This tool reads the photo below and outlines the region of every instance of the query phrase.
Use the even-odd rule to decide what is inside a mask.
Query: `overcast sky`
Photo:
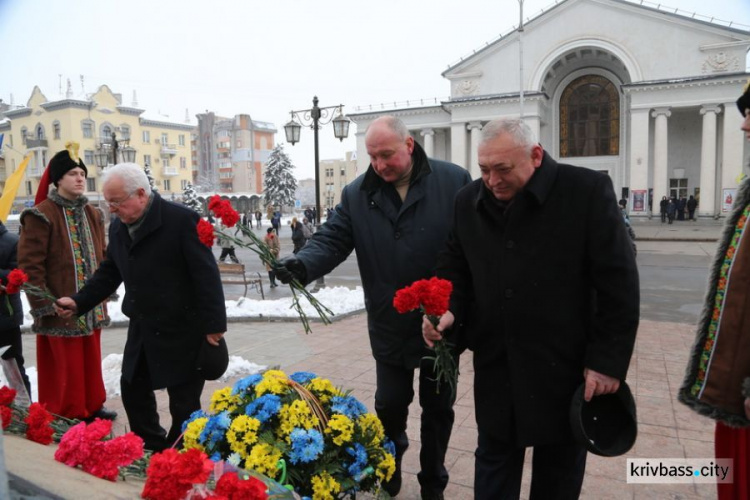
[[[450,84],[440,74],[450,65],[514,28],[518,21],[518,0],[475,0],[447,1],[381,0],[368,2],[345,0],[204,1],[190,0],[76,0],[65,2],[50,0],[0,0],[0,47],[4,48],[0,68],[0,99],[24,105],[36,84],[50,100],[59,99],[60,78],[64,93],[68,77],[76,94],[81,92],[80,74],[84,77],[85,92],[92,93],[103,83],[123,96],[123,104],[130,106],[134,89],[140,106],[151,115],[160,112],[182,121],[187,108],[194,123],[196,114],[208,110],[223,116],[248,113],[256,120],[272,122],[278,127],[277,142],[285,142],[283,126],[290,118],[289,111],[310,108],[314,94],[319,96],[321,106],[345,104],[344,112],[354,112],[356,107],[388,102],[448,97]],[[665,0],[665,5],[679,5],[680,9],[750,26],[750,0]],[[300,145],[284,147],[297,167],[297,178],[313,177],[313,133],[303,128]],[[330,123],[321,130],[321,159],[342,158],[346,151],[356,149],[353,127],[343,144],[334,139]],[[524,0],[524,17],[530,17],[555,4],[551,0]]]

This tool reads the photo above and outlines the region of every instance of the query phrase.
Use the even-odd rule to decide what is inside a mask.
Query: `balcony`
[[[167,167],[162,167],[162,176],[167,177],[177,176],[178,175],[178,171],[177,167],[173,167],[165,166]]]
[[[173,156],[177,154],[177,146],[173,144],[166,144],[162,143],[160,152],[162,157],[167,156]]]
[[[27,149],[45,148],[45,150],[48,146],[48,141],[45,139],[37,139],[27,138],[26,141],[26,145]]]

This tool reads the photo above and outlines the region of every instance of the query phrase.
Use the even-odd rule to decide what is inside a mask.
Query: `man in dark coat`
[[[216,346],[226,330],[226,311],[219,271],[210,249],[200,242],[196,229],[200,216],[189,208],[165,200],[151,190],[143,169],[135,164],[119,164],[107,171],[103,181],[103,195],[111,211],[119,217],[110,226],[107,256],[94,275],[76,295],[59,299],[57,303],[60,315],[83,314],[116,291],[122,281],[126,288],[122,310],[130,319],[122,369],[121,385],[122,397],[131,430],[144,439],[146,449],[157,451],[169,447],[179,438],[183,421],[200,408],[200,398],[204,383],[196,367],[199,350],[204,341]],[[159,425],[154,389],[167,388],[172,424],[168,433]]]
[[[428,158],[399,119],[389,116],[376,119],[368,128],[365,140],[371,163],[367,171],[344,188],[340,204],[305,247],[295,255],[282,259],[283,266],[275,271],[285,284],[293,276],[306,284],[331,271],[355,249],[364,290],[371,347],[376,361],[377,381],[375,409],[384,426],[386,434],[396,445],[397,468],[393,478],[384,488],[392,496],[398,493],[401,481],[400,466],[401,458],[408,445],[406,430],[408,407],[413,398],[414,369],[420,367],[419,399],[422,408],[420,461],[421,471],[418,475],[423,498],[441,498],[448,479],[444,459],[454,418],[449,388],[443,386],[437,394],[430,362],[421,362],[427,352],[420,335],[421,316],[417,313],[399,315],[392,305],[395,292],[415,281],[433,276],[438,252],[445,242],[453,212],[452,201],[457,191],[471,180],[468,172],[456,165]]]
[[[559,164],[545,153],[523,121],[507,119],[486,124],[477,154],[482,177],[459,192],[456,198],[455,217],[448,243],[438,259],[438,276],[454,282],[450,310],[441,319],[436,331],[427,320],[423,321],[424,339],[431,345],[449,326],[462,324],[458,337],[474,352],[475,383],[474,390],[478,436],[475,470],[475,499],[519,498],[525,447],[534,447],[531,498],[578,498],[585,470],[586,448],[573,440],[568,416],[575,389],[585,382],[584,399],[615,392],[627,374],[639,318],[639,282],[635,260],[609,176],[587,169]]]
[[[695,211],[697,207],[698,203],[694,196],[692,195],[691,194],[687,202],[687,207],[689,218],[689,220],[694,221],[695,221]]]
[[[9,346],[8,350],[2,355],[3,359],[15,359],[28,394],[31,398],[31,388],[29,379],[25,372],[21,332],[20,327],[23,323],[23,311],[20,293],[8,294],[6,299],[0,295],[0,346]],[[8,231],[6,226],[0,220],[0,281],[7,286],[7,278],[9,273],[18,267],[17,256],[17,249],[19,236]]]

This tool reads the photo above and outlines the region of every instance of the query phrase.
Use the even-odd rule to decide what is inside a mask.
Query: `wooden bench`
[[[259,273],[253,273],[258,277],[248,277],[245,269],[245,265],[241,263],[231,263],[217,262],[221,277],[222,284],[240,285],[244,285],[244,298],[247,295],[248,287],[254,288],[261,296],[264,300],[264,294],[262,281]]]

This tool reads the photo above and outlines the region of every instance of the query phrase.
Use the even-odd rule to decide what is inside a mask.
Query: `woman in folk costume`
[[[750,230],[746,230],[750,216],[750,180],[745,179],[739,188],[719,242],[710,275],[706,301],[698,326],[696,341],[687,370],[686,377],[678,396],[681,401],[700,413],[716,420],[715,441],[715,457],[733,459],[734,482],[718,484],[718,500],[750,498]],[[744,120],[742,128],[750,142],[750,81],[737,103]]]
[[[79,290],[105,257],[105,236],[102,213],[90,205],[85,197],[87,168],[78,157],[78,144],[68,142],[65,149],[53,156],[40,182],[34,207],[23,211],[20,217],[22,228],[18,249],[19,267],[28,274],[30,283],[47,290],[56,297],[70,296]],[[104,408],[106,394],[102,378],[100,341],[101,327],[109,322],[105,305],[101,304],[91,312],[80,318],[64,319],[56,316],[52,301],[28,295],[33,321],[32,332],[37,334],[37,358],[39,402],[45,404],[48,411],[70,418],[85,419],[101,418],[114,419],[117,414]],[[50,182],[56,186],[50,190]]]

